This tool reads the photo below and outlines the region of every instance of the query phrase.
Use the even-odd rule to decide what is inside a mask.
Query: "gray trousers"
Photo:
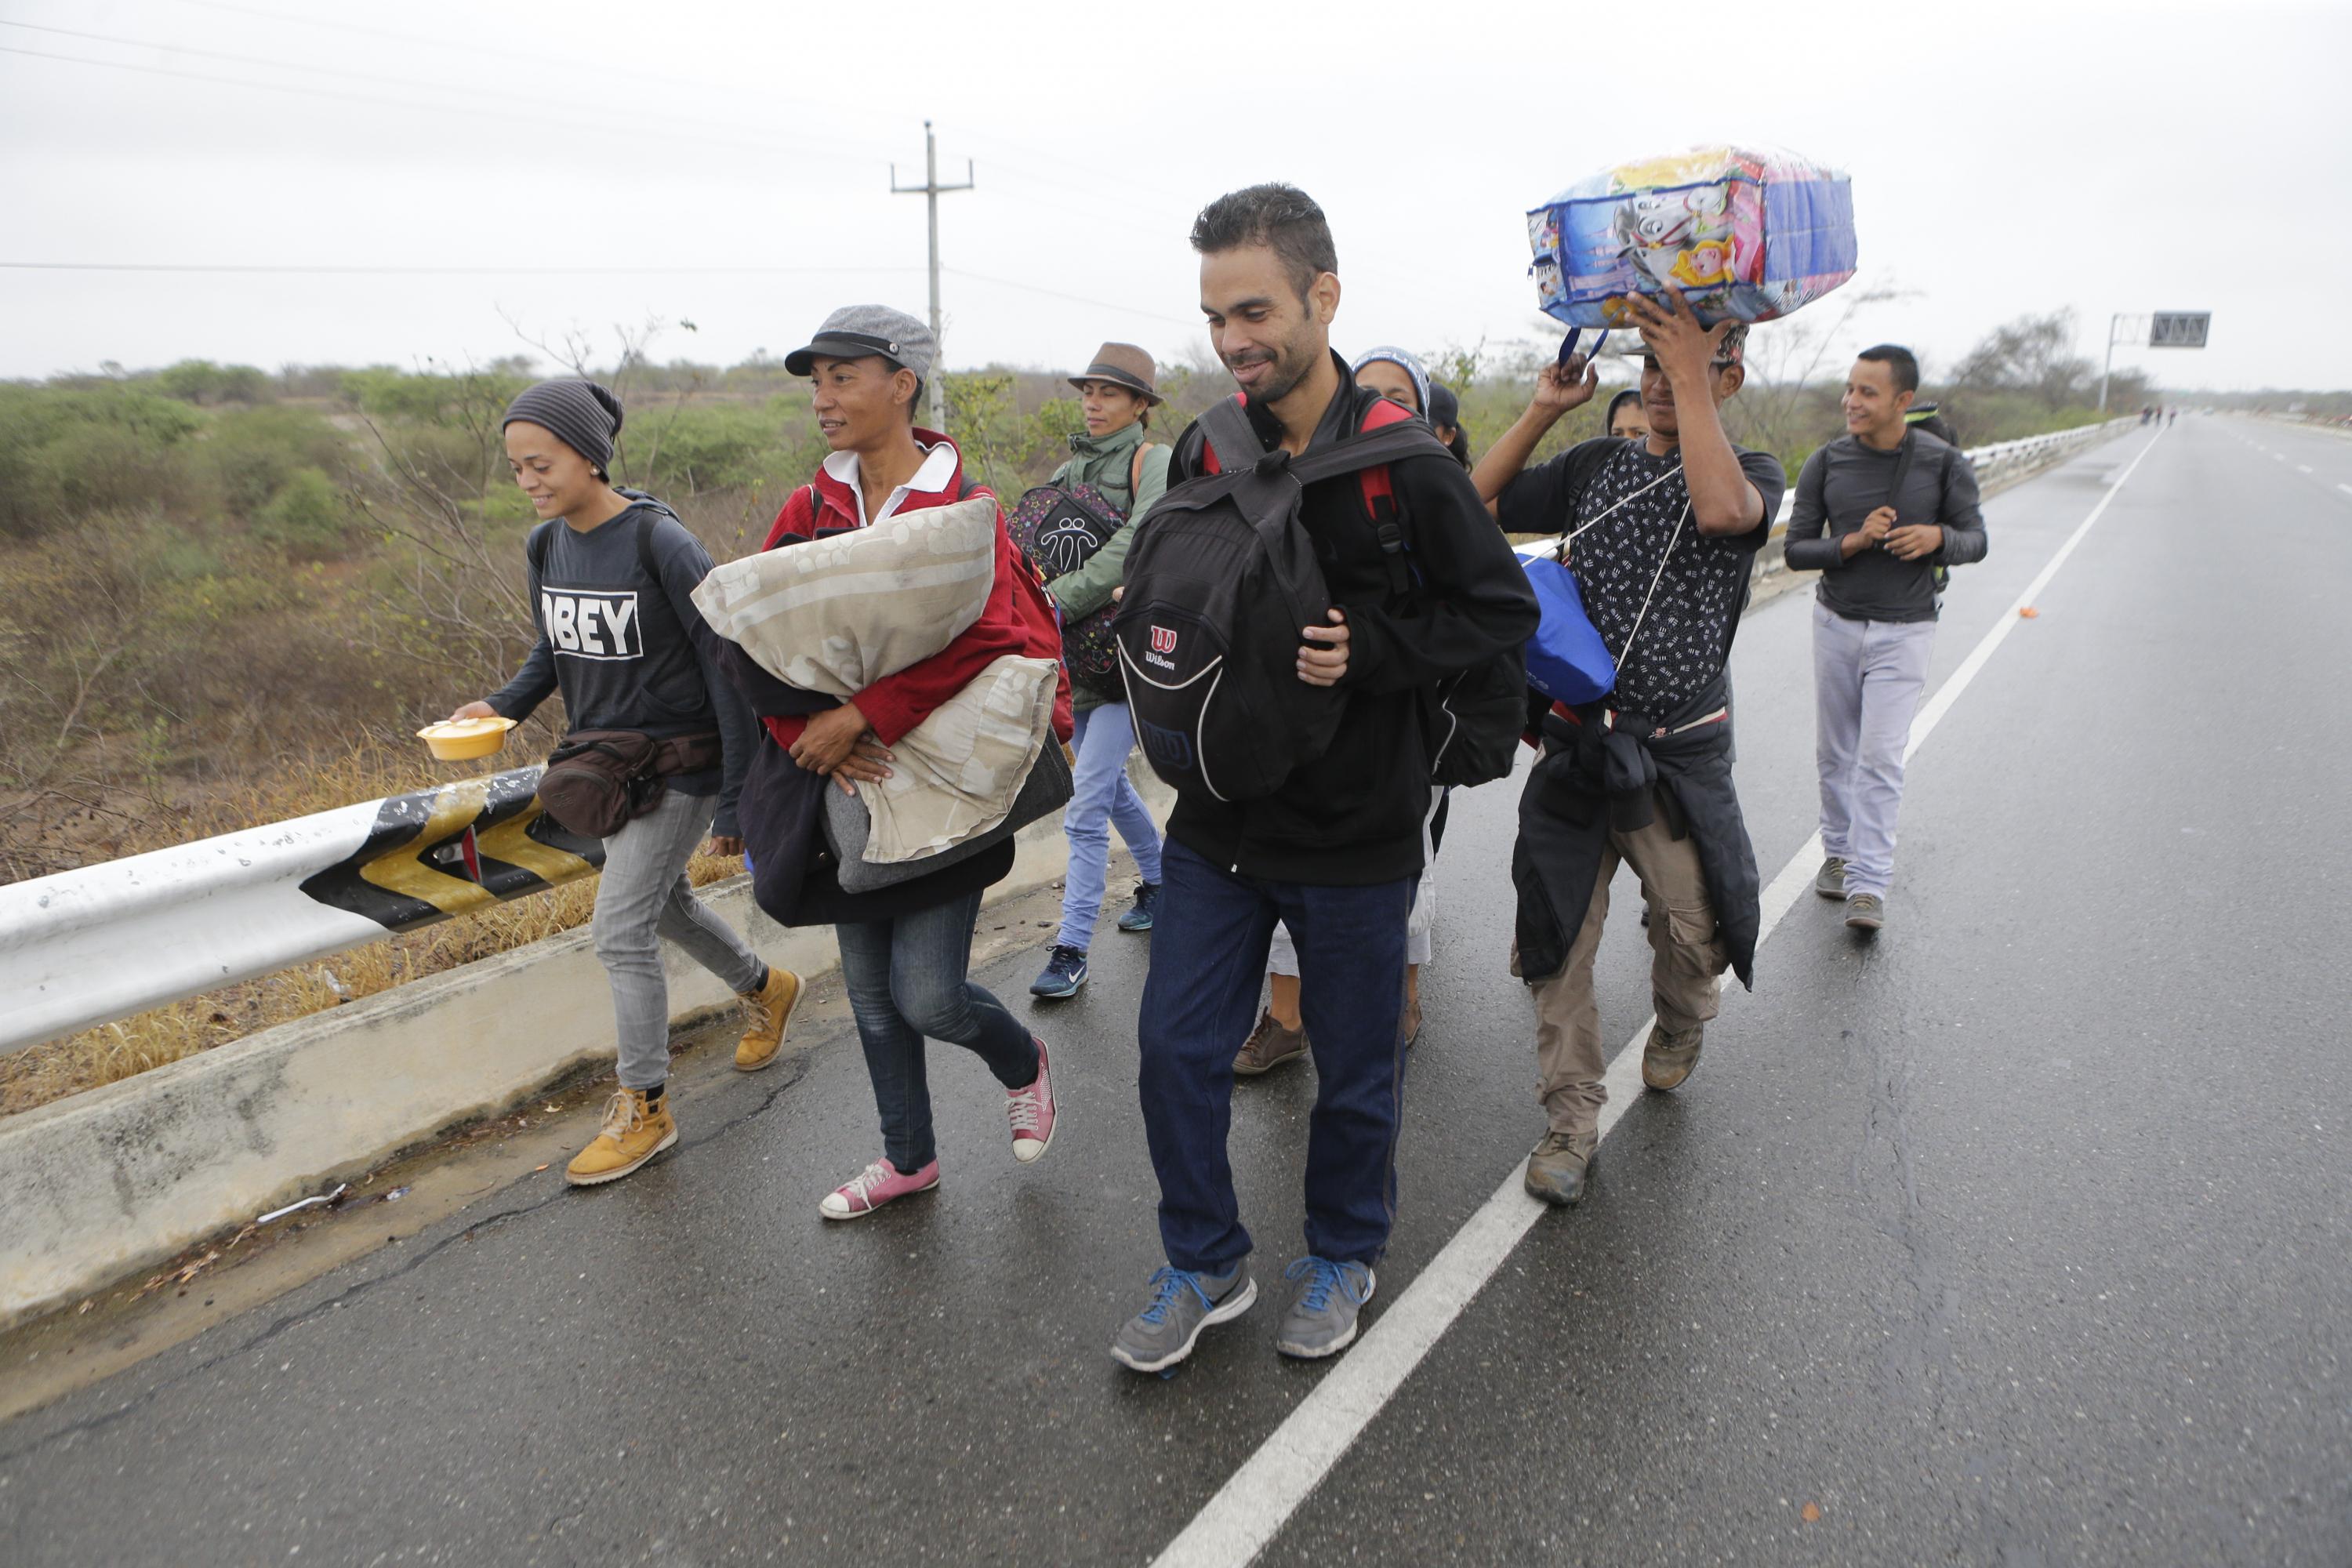
[[[605,857],[592,926],[595,951],[609,977],[615,1012],[620,1084],[628,1089],[650,1089],[667,1080],[669,1005],[657,938],[667,938],[737,993],[751,992],[764,980],[765,964],[735,932],[695,898],[686,874],[687,863],[715,816],[717,797],[683,795],[672,790],[655,807],[604,840]]]
[[[1816,603],[1813,608],[1820,820],[1825,854],[1846,860],[1845,885],[1848,896],[1867,892],[1884,899],[1890,886],[1908,736],[1927,674],[1936,623],[1848,620]]]

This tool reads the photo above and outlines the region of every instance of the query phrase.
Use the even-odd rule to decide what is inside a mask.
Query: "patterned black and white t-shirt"
[[[1575,539],[1568,559],[1589,616],[1620,664],[1612,708],[1663,717],[1700,691],[1722,668],[1755,554],[1766,542],[1786,483],[1784,469],[1771,455],[1735,447],[1742,468],[1764,501],[1761,522],[1738,536],[1704,536],[1685,514],[1688,496],[1676,456],[1655,458],[1641,441],[1607,440],[1608,451],[1570,517],[1567,481],[1580,447],[1523,472],[1504,489],[1498,508],[1503,529],[1513,533],[1570,531],[1591,519],[1601,520]]]

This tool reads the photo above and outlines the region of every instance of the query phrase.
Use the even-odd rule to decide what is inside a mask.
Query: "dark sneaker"
[[[1288,1030],[1278,1024],[1269,1011],[1263,1016],[1234,1059],[1233,1069],[1237,1076],[1258,1076],[1283,1063],[1306,1056],[1310,1048],[1304,1029]]]
[[[1668,1031],[1661,1025],[1654,1025],[1644,1047],[1642,1068],[1643,1081],[1650,1089],[1664,1091],[1677,1089],[1694,1071],[1698,1062],[1703,1041],[1704,1025],[1677,1033]]]
[[[1883,929],[1885,923],[1885,911],[1883,900],[1874,894],[1856,893],[1847,899],[1845,923],[1848,928],[1874,933]]]
[[[1155,1373],[1174,1365],[1189,1356],[1201,1332],[1208,1326],[1227,1321],[1247,1310],[1256,1299],[1256,1288],[1244,1258],[1229,1273],[1222,1276],[1163,1267],[1151,1278],[1152,1300],[1119,1331],[1111,1348],[1111,1356],[1132,1370]]]
[[[1357,1337],[1360,1310],[1372,1298],[1376,1283],[1371,1270],[1362,1264],[1335,1262],[1309,1255],[1291,1264],[1284,1274],[1292,1283],[1292,1294],[1275,1342],[1277,1352],[1295,1358],[1318,1359],[1333,1355],[1347,1348]]]
[[[1580,1201],[1598,1142],[1596,1133],[1571,1134],[1549,1131],[1529,1156],[1523,1184],[1529,1194],[1555,1205],[1570,1206]]]
[[[1117,921],[1117,929],[1122,931],[1136,933],[1149,932],[1153,929],[1157,904],[1161,890],[1159,883],[1140,882],[1132,907],[1119,916]]]
[[[1814,889],[1821,898],[1834,900],[1843,900],[1846,896],[1845,882],[1847,861],[1840,857],[1826,857],[1814,880]]]
[[[1085,949],[1057,945],[1052,949],[1047,965],[1029,988],[1033,995],[1046,999],[1063,999],[1074,995],[1085,983],[1087,976],[1087,954]]]

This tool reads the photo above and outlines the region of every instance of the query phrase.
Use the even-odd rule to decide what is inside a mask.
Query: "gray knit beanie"
[[[500,428],[519,421],[539,424],[590,461],[600,473],[609,469],[615,440],[623,423],[623,405],[607,387],[583,379],[565,378],[541,382],[524,390],[509,405]]]

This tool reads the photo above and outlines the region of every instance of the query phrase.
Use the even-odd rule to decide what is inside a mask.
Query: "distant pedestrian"
[[[707,830],[712,855],[742,853],[737,805],[754,735],[750,712],[713,663],[711,636],[690,595],[713,566],[709,553],[667,506],[642,492],[614,487],[607,472],[623,419],[622,405],[605,387],[568,378],[526,388],[508,409],[501,432],[510,471],[542,521],[527,539],[528,591],[541,617],[541,635],[520,672],[492,697],[460,707],[452,717],[526,717],[560,690],[570,731],[625,731],[660,743],[653,765],[674,765],[656,801],[607,836],[592,928],[594,948],[612,986],[618,1048],[618,1084],[598,1133],[566,1167],[566,1181],[581,1186],[625,1178],[677,1141],[677,1121],[667,1093],[670,1010],[658,942],[666,938],[740,994],[752,1017],[736,1049],[736,1067],[753,1071],[775,1061],[802,989],[798,975],[768,965],[692,892],[686,867]]]
[[[1608,407],[1605,422],[1606,435],[1622,439],[1640,439],[1648,437],[1648,426],[1643,405],[1643,394],[1637,386],[1620,390],[1612,398]]]
[[[1432,382],[1428,417],[1441,442],[1445,445],[1465,469],[1472,466],[1472,453],[1466,432],[1462,425],[1459,396],[1453,389],[1441,383]]]
[[[1133,904],[1118,917],[1117,930],[1133,934],[1151,931],[1161,879],[1160,831],[1125,769],[1135,741],[1126,694],[1115,673],[1097,684],[1072,672],[1075,792],[1063,815],[1069,855],[1061,923],[1045,968],[1030,986],[1031,994],[1044,999],[1069,998],[1085,984],[1091,942],[1105,896],[1111,827],[1116,826],[1137,863],[1140,882]],[[1096,614],[1113,600],[1137,527],[1166,488],[1171,448],[1148,439],[1152,409],[1160,404],[1154,362],[1147,352],[1130,343],[1104,343],[1084,374],[1070,379],[1080,394],[1086,429],[1069,438],[1072,455],[1046,482],[1052,485],[1087,485],[1124,515],[1127,523],[1074,570],[1046,581],[1066,625]]]
[[[1885,927],[1909,731],[1926,680],[1939,607],[1937,571],[1982,560],[1987,542],[1972,466],[1960,451],[1906,420],[1919,383],[1916,361],[1907,350],[1892,344],[1866,348],[1850,371],[1842,404],[1847,432],[1811,455],[1800,475],[1784,551],[1791,570],[1819,570],[1813,634],[1820,819],[1825,858],[1814,882],[1820,897],[1844,901],[1847,926],[1872,934]]]

